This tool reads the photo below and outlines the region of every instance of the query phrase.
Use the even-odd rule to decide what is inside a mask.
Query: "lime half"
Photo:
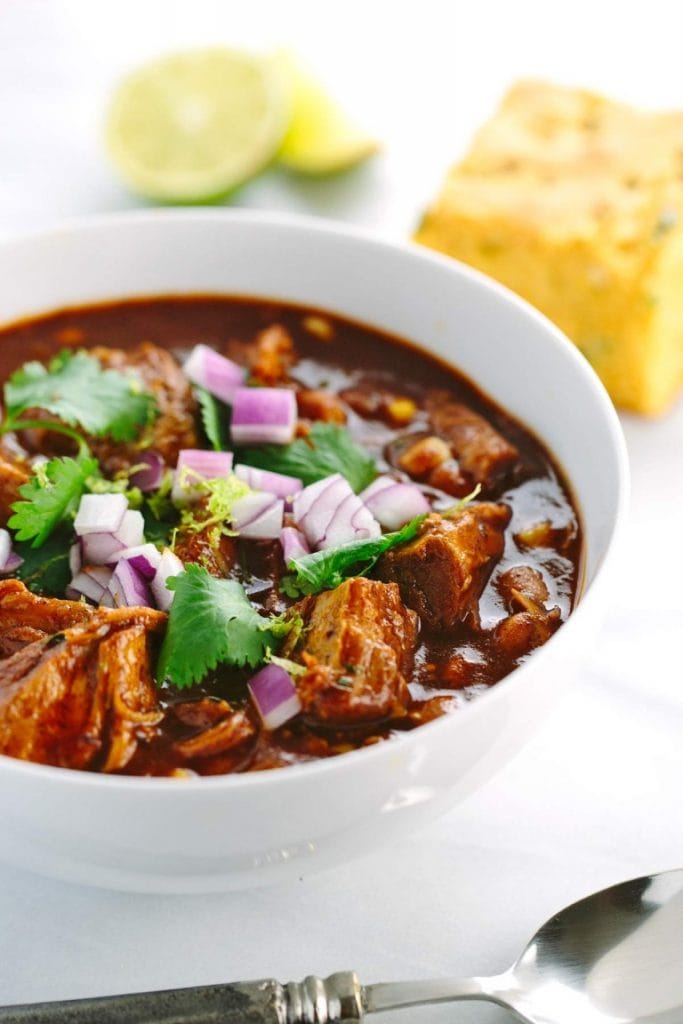
[[[358,128],[301,64],[287,51],[276,55],[275,63],[288,83],[291,97],[291,121],[278,155],[279,162],[295,172],[311,175],[323,175],[337,173],[353,166],[377,152],[379,146],[376,140]]]
[[[169,55],[132,73],[121,82],[113,98],[106,126],[106,142],[116,167],[131,189],[151,199],[173,202],[205,202],[228,193],[261,171],[276,156],[289,122],[289,97],[280,72],[272,62],[240,51],[218,48]]]

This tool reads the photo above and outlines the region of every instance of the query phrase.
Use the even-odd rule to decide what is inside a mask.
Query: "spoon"
[[[508,1008],[528,1024],[679,1024],[683,1019],[683,869],[628,881],[596,893],[566,908],[541,927],[510,971],[491,978],[450,979],[361,985],[354,972],[341,972],[324,979],[309,977],[302,982],[282,985],[273,979],[137,994],[0,1008],[0,1024],[326,1024],[364,1020],[368,1014],[401,1008],[463,1000],[486,1000]]]

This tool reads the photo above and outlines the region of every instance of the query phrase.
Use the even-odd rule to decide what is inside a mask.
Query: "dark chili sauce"
[[[47,360],[63,347],[84,348],[99,345],[126,349],[146,340],[169,350],[181,361],[193,345],[202,342],[243,363],[244,349],[262,328],[281,323],[292,335],[298,359],[289,376],[304,387],[337,393],[350,388],[366,391],[369,397],[386,391],[413,399],[418,410],[408,426],[395,426],[380,416],[362,416],[346,405],[348,431],[375,459],[379,473],[392,469],[385,457],[390,444],[409,433],[429,430],[424,398],[429,389],[445,389],[479,413],[519,449],[520,459],[499,489],[487,489],[480,498],[504,501],[512,510],[503,556],[493,572],[480,600],[481,630],[463,624],[445,634],[431,635],[422,628],[410,684],[411,704],[404,718],[358,728],[322,728],[297,719],[270,735],[261,730],[256,745],[189,765],[202,774],[262,769],[318,758],[372,744],[458,708],[506,675],[528,655],[512,660],[496,655],[488,641],[491,627],[507,614],[496,588],[496,578],[511,565],[532,565],[541,572],[550,593],[549,604],[558,607],[564,622],[576,600],[580,581],[582,541],[580,522],[568,483],[550,453],[537,438],[454,369],[406,341],[329,313],[263,299],[201,296],[143,299],[70,309],[19,323],[0,331],[0,380],[29,359]],[[178,764],[171,744],[188,734],[188,727],[172,714],[172,704],[206,694],[227,699],[237,708],[245,703],[246,681],[252,672],[230,669],[214,673],[199,686],[180,692],[163,685],[161,692],[167,712],[157,740],[139,750],[125,771],[130,774],[165,774]],[[233,573],[245,586],[253,602],[275,612],[293,603],[279,593],[276,580],[285,572],[279,541],[241,541],[239,564]],[[533,547],[517,544],[515,533],[548,520],[559,540],[556,546]],[[304,326],[308,317],[322,317],[331,327],[331,338],[324,339]],[[427,486],[424,492],[445,507],[458,499]]]

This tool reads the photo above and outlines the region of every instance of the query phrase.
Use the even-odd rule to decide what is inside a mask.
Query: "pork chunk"
[[[184,564],[195,563],[204,567],[212,575],[218,578],[227,577],[237,558],[236,544],[234,538],[226,536],[220,536],[217,543],[214,542],[215,527],[207,527],[201,530],[193,530],[189,528],[183,528],[179,529],[174,546],[174,552]]]
[[[4,445],[0,438],[0,527],[5,526],[12,513],[12,504],[20,499],[19,487],[28,481],[31,471],[27,463],[20,460]]]
[[[139,376],[143,385],[157,400],[158,414],[145,438],[146,444],[160,454],[168,466],[175,466],[180,449],[199,447],[195,419],[196,408],[190,385],[179,364],[169,352],[147,341],[130,350],[123,350],[97,346],[90,351],[105,368],[124,372],[131,369]],[[94,439],[92,446],[107,475],[112,476],[117,472],[127,470],[139,461],[139,450],[135,442],[114,442],[110,439]]]
[[[8,656],[27,644],[46,638],[58,632],[89,620],[94,612],[93,608],[80,602],[36,597],[19,580],[9,579],[0,582],[0,658]]]
[[[432,630],[446,630],[467,619],[477,626],[479,621],[478,602],[487,581],[504,548],[504,532],[511,515],[509,508],[502,504],[481,502],[467,506],[452,520],[434,513],[427,517],[418,536],[409,543],[386,553],[379,561],[377,571],[379,578],[397,583],[404,603],[417,611],[422,621]]]
[[[0,662],[0,753],[23,759],[70,768],[90,768],[96,761],[101,770],[112,771],[125,767],[141,739],[162,718],[149,668],[148,635],[164,623],[165,614],[144,608],[92,609],[74,602],[48,601],[26,593],[25,610],[37,625],[58,629],[51,636],[39,638]],[[20,594],[16,591],[0,599],[0,612],[9,607],[16,613]],[[83,609],[83,618],[75,624],[66,625],[76,609]],[[16,581],[7,581],[24,590]]]
[[[464,404],[454,401],[447,392],[434,391],[427,397],[427,408],[434,431],[449,444],[452,453],[458,461],[461,470],[470,475],[473,481],[489,488],[505,475],[519,457],[518,449],[498,432],[486,419]]]
[[[406,681],[411,671],[416,643],[418,621],[416,614],[403,606],[397,586],[359,577],[347,580],[336,589],[305,599],[299,607],[306,624],[303,640],[289,656],[297,658],[306,665],[306,673],[297,679],[297,688],[307,718],[320,723],[353,726],[390,717],[404,708],[408,698]]]
[[[540,572],[531,565],[512,566],[501,574],[496,581],[497,588],[503,599],[509,615],[498,623],[493,631],[493,643],[495,648],[507,658],[516,660],[547,641],[561,623],[561,613],[558,607],[548,609],[546,604],[550,596],[547,585]]]
[[[296,358],[293,341],[290,334],[282,325],[274,324],[261,331],[257,337],[255,345],[251,346],[248,353],[251,360],[251,372],[253,377],[257,379],[258,383],[268,386],[280,384],[287,379],[289,370]]]
[[[511,567],[501,574],[496,581],[496,586],[504,601],[508,612],[527,611],[532,612],[544,606],[549,597],[548,588],[540,572],[530,565],[520,565]]]

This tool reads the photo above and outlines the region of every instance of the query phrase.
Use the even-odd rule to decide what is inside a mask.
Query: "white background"
[[[271,975],[285,979],[355,967],[365,981],[427,975],[497,972],[506,967],[538,924],[566,902],[627,876],[683,865],[683,404],[667,417],[654,423],[623,416],[633,470],[631,514],[607,620],[585,671],[547,726],[510,766],[469,801],[418,834],[353,864],[270,889],[208,897],[146,897],[85,890],[0,867],[0,1004]],[[124,0],[0,0],[0,237],[76,215],[135,206],[111,172],[100,145],[102,114],[111,86],[125,69],[168,48],[220,42],[257,48],[291,45],[317,70],[348,109],[384,140],[384,154],[372,164],[338,180],[303,183],[271,172],[235,200],[242,205],[305,211],[365,224],[394,237],[409,234],[426,200],[507,85],[517,77],[538,75],[593,87],[644,106],[683,106],[683,5],[677,2],[432,2],[312,2]],[[497,1008],[468,1004],[410,1013],[412,1021],[504,1022],[509,1016]]]

